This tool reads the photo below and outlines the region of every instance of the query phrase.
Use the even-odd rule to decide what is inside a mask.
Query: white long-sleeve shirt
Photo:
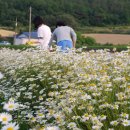
[[[38,41],[40,45],[41,49],[46,49],[44,50],[48,49],[48,45],[51,38],[51,31],[50,27],[49,27],[46,25],[43,24],[38,28],[37,33],[38,37]]]

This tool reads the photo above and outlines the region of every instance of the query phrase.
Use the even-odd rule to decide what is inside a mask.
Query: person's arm
[[[73,44],[73,48],[75,48],[76,44],[77,36],[75,32],[72,28],[70,28],[70,32]]]
[[[56,40],[56,36],[54,31],[49,42],[48,47],[49,45],[49,50],[50,50],[53,40]]]

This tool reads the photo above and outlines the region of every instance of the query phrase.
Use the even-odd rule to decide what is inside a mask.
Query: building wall
[[[29,40],[28,38],[16,38],[14,41],[14,45],[17,45],[26,44]],[[30,38],[30,42],[34,43],[32,42],[37,42],[39,40],[37,39],[31,39]]]

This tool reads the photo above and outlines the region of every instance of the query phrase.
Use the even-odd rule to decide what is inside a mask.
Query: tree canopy
[[[28,25],[29,17],[29,8],[31,5],[32,9],[32,20],[35,16],[39,15],[43,17],[46,23],[50,26],[55,26],[55,24],[58,19],[62,19],[72,26],[76,27],[77,26],[95,26],[116,25],[128,25],[130,22],[130,0],[0,0],[0,26],[14,26],[16,17],[17,17],[19,26],[26,26]]]

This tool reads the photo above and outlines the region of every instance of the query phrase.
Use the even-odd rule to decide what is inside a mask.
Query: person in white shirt
[[[35,27],[37,30],[38,39],[38,43],[41,49],[46,50],[48,50],[48,45],[51,38],[51,30],[49,26],[48,28],[48,26],[44,24],[43,20],[40,16],[36,16],[33,21],[33,23]]]

